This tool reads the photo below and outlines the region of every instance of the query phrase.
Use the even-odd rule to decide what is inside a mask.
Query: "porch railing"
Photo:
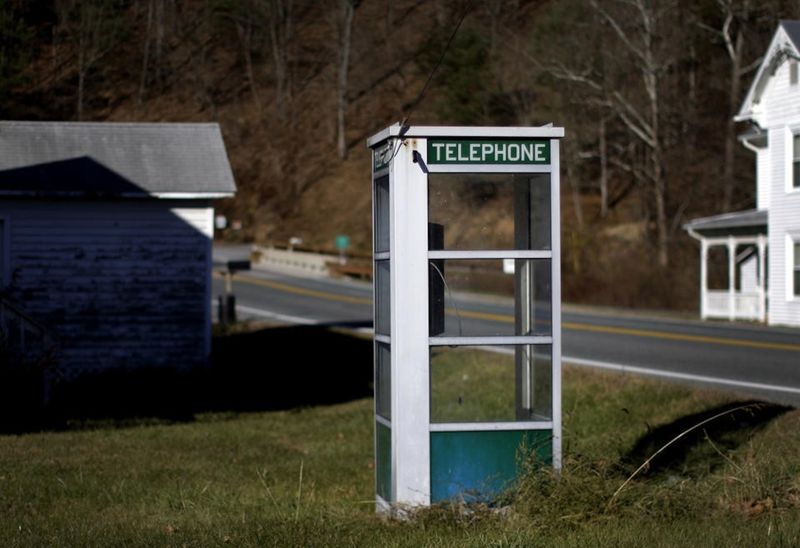
[[[759,292],[734,292],[732,301],[729,291],[725,290],[707,290],[705,297],[705,302],[703,307],[704,317],[709,318],[754,320],[757,321],[761,319],[760,300],[760,296]]]

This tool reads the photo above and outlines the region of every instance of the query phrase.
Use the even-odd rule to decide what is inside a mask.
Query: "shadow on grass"
[[[113,425],[138,424],[155,421],[190,421],[199,412],[237,412],[291,409],[306,406],[340,403],[372,395],[372,341],[320,326],[270,328],[247,332],[214,336],[211,363],[208,368],[192,371],[157,368],[142,368],[132,371],[116,370],[84,375],[74,381],[53,384],[46,412],[37,411],[42,394],[29,379],[25,379],[25,390],[16,392],[7,384],[0,395],[0,432],[19,433],[47,429],[59,429],[109,423]]]
[[[638,440],[634,446],[621,460],[622,468],[629,474],[674,439],[678,438],[650,461],[649,466],[640,472],[641,476],[654,475],[664,472],[676,472],[680,473],[709,471],[724,461],[724,452],[732,450],[744,443],[772,420],[793,408],[755,400],[749,400],[730,403],[680,418],[672,422],[652,429]]]

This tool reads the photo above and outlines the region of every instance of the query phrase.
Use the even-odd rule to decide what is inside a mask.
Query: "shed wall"
[[[213,210],[208,200],[148,200],[88,201],[0,200],[0,216],[8,218],[10,273],[9,296],[34,318],[51,328],[58,340],[62,359],[62,372],[67,378],[112,368],[167,367],[182,369],[207,364],[210,348],[210,277]]]

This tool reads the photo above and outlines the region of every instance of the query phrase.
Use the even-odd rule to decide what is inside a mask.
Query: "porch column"
[[[759,319],[762,323],[766,321],[766,262],[765,258],[766,252],[766,237],[762,234],[758,236],[758,252],[759,262],[758,266],[759,280],[758,286],[759,296]]]
[[[701,319],[707,319],[707,310],[708,270],[707,266],[708,256],[708,245],[707,240],[704,238],[700,240],[701,244],[700,270],[700,309]]]
[[[729,320],[733,321],[735,318],[735,256],[736,243],[733,237],[729,237],[727,242],[728,254],[728,267],[729,278],[728,299],[728,304]]]

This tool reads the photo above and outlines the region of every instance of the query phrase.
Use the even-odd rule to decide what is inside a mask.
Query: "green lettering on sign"
[[[392,141],[389,141],[380,147],[374,150],[374,171],[376,172],[389,166],[393,154]]]
[[[487,139],[428,139],[427,164],[550,164],[550,144],[549,140]]]

